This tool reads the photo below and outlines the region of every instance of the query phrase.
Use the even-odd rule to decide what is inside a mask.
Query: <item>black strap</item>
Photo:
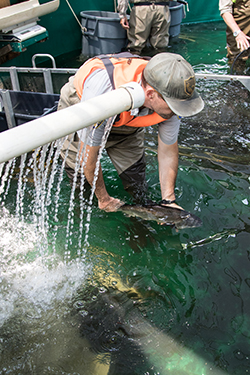
[[[161,2],[153,1],[149,1],[147,2],[141,2],[133,3],[134,6],[150,5],[155,4],[153,5],[158,5],[169,6],[170,5],[170,1]],[[183,0],[176,0],[176,2],[181,4],[186,5],[188,4],[187,1]]]
[[[153,2],[141,2],[135,3],[132,5],[137,6],[142,6],[157,5],[168,6],[169,4],[169,2],[157,2],[151,1]]]
[[[162,204],[169,204],[176,203],[176,201],[174,200],[166,200],[164,199],[159,202],[160,206]]]
[[[103,57],[96,56],[100,59],[101,59],[107,71],[111,84],[113,88],[114,89],[115,89],[114,78],[113,74],[114,70],[114,66],[110,59],[108,59],[110,58],[104,55]]]
[[[152,57],[143,56],[143,57],[139,55],[133,54],[127,51],[123,52],[115,54],[111,54],[105,55],[106,54],[97,55],[96,58],[99,58],[103,63],[107,71],[111,84],[113,89],[115,89],[114,78],[114,74],[113,76],[114,70],[114,66],[110,59],[111,58],[125,58],[129,59],[134,58],[139,58],[147,60],[150,60],[151,58]],[[116,118],[115,122],[119,121],[119,115],[117,115]]]
[[[110,59],[111,58],[118,58],[116,59],[123,58],[140,58],[148,60],[151,58],[149,57],[142,57],[138,55],[130,53],[131,52],[123,52],[116,54],[112,54],[108,55],[102,54],[95,57],[101,59],[107,71],[113,89],[115,89],[114,78],[113,74],[114,72],[114,66]]]

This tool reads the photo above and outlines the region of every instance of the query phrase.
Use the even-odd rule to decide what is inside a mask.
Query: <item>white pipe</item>
[[[141,86],[134,82],[132,82],[122,86],[116,90],[112,91],[86,101],[48,115],[31,121],[24,124],[0,133],[0,163],[4,162],[28,152],[36,148],[96,123],[110,117],[125,111],[142,106],[145,100],[144,92]]]

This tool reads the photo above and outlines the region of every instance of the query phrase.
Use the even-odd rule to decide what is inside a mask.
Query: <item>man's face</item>
[[[148,101],[146,106],[151,109],[159,115],[165,119],[167,119],[171,118],[174,114],[174,113],[169,107],[162,97],[158,92],[154,91],[150,97],[149,101]]]

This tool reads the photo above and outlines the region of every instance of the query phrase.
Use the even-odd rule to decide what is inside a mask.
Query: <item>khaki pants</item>
[[[250,36],[250,0],[242,1],[244,0],[239,0],[234,4],[233,9],[233,15],[236,22],[240,28],[246,35]],[[236,40],[230,28],[228,26],[226,31],[227,41],[227,50],[228,52],[227,57],[230,59],[234,59],[241,51],[237,47],[237,45]]]
[[[130,192],[134,197],[136,201],[141,202],[144,200],[147,188],[146,184],[145,171],[146,167],[144,149],[144,128],[137,128],[125,126],[113,127],[108,138],[105,148],[118,174],[122,181],[124,188]],[[64,161],[67,154],[67,156],[65,169],[70,179],[73,179],[77,156],[79,148],[79,144],[80,140],[77,133],[72,133],[67,138],[61,150],[61,156]],[[73,77],[71,77],[66,85],[64,85],[62,89],[58,106],[58,110],[62,109],[80,102],[73,84]]]
[[[169,40],[169,30],[171,18],[170,11],[168,6],[156,5],[147,5],[145,6],[133,6],[130,16],[129,24],[128,37],[129,42],[128,44],[128,48],[137,52],[140,52],[146,45],[148,38],[153,48],[158,49],[164,48],[168,46]]]

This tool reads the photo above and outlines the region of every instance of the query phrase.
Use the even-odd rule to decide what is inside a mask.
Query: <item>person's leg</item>
[[[140,159],[118,176],[121,178],[125,190],[133,197],[133,201],[136,203],[144,204],[148,202],[147,193],[147,186],[145,174],[146,168],[145,154]]]
[[[73,83],[74,79],[74,76],[70,77],[68,82],[63,86],[60,92],[60,97],[57,110],[60,110],[68,107],[72,105],[80,103],[80,99],[77,94]]]
[[[168,46],[169,40],[169,31],[171,19],[170,11],[168,6],[163,6],[157,5],[159,6],[155,6],[155,8],[152,12],[153,18],[152,26],[149,40],[153,48],[158,49],[166,48]]]
[[[144,145],[144,128],[136,128],[132,134],[110,134],[106,147],[107,152],[122,181],[125,190],[131,194],[136,203],[146,203],[147,199],[146,195],[147,191],[146,174],[145,176],[146,168]]]
[[[68,135],[60,151],[60,155],[63,160],[66,158],[65,163],[65,170],[72,184],[72,182],[74,177],[76,165],[77,155],[79,152],[79,144],[80,140],[76,132]],[[60,93],[60,97],[57,111],[68,107],[72,105],[80,103],[80,100],[77,94],[73,82],[75,77],[70,77],[68,83],[63,86]],[[80,182],[80,171],[78,171],[77,182],[77,186]]]
[[[147,40],[150,34],[151,28],[151,22],[152,20],[150,12],[150,6],[134,6],[131,11],[129,23],[128,38],[128,44],[127,48],[131,51],[139,54],[146,45]]]

